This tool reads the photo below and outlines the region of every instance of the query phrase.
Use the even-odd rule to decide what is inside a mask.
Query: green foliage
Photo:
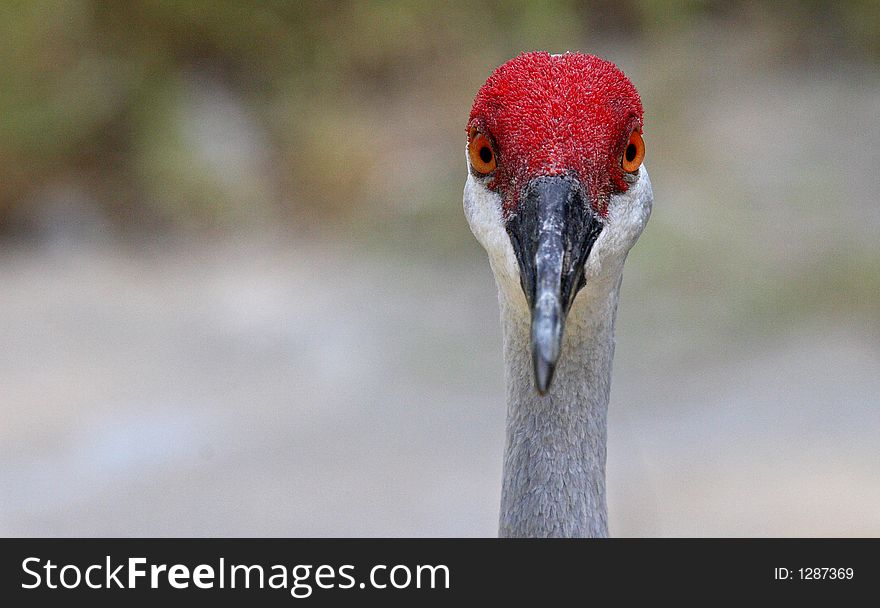
[[[433,187],[428,206],[457,195],[450,167],[458,167],[461,121],[475,89],[493,66],[523,50],[601,49],[607,40],[638,49],[668,48],[677,40],[694,40],[693,33],[730,23],[745,29],[767,21],[782,41],[776,55],[788,58],[813,43],[862,61],[878,58],[878,10],[876,1],[783,3],[765,9],[763,3],[686,0],[510,2],[257,2],[170,0],[107,2],[96,0],[36,0],[4,3],[0,11],[0,224],[10,215],[27,218],[40,203],[40,189],[71,179],[122,225],[153,219],[169,226],[228,226],[287,217],[296,220],[436,214],[414,199],[420,188],[400,188],[401,177]],[[231,178],[193,138],[189,122],[206,119],[190,106],[204,85],[224,88],[256,129],[262,156]],[[251,149],[237,141],[216,142],[242,154]]]

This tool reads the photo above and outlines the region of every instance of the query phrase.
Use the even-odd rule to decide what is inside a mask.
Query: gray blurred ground
[[[495,532],[504,424],[503,386],[494,288],[482,258],[440,265],[421,259],[405,262],[311,242],[291,247],[243,244],[121,253],[114,248],[5,253],[0,285],[3,405],[0,433],[0,530],[9,535],[491,535]],[[625,287],[610,420],[609,479],[612,528],[617,535],[875,535],[880,529],[880,466],[876,444],[880,420],[880,356],[876,341],[858,327],[810,322],[789,333],[728,350],[711,327],[692,329],[670,341],[662,324],[638,322],[648,297],[630,281]]]
[[[469,236],[460,207],[464,119],[479,78],[442,88],[444,66],[413,93],[373,98],[343,142],[356,148],[382,124],[409,135],[399,148],[385,131],[354,191],[365,200],[339,199],[364,210],[355,222],[322,223],[254,228],[196,238],[123,235],[110,228],[74,178],[48,179],[27,219],[33,235],[0,242],[0,536],[71,535],[491,536],[496,530],[505,413],[500,333],[494,284],[484,254]],[[647,160],[656,195],[655,214],[627,264],[620,311],[609,429],[608,486],[613,535],[880,535],[880,203],[880,77],[874,64],[762,64],[767,41],[738,31],[709,30],[693,38],[671,37],[664,48],[638,49],[591,40],[582,46],[616,60],[638,86],[646,106]],[[271,195],[274,156],[240,99],[199,76],[186,96],[184,146],[255,201]]]

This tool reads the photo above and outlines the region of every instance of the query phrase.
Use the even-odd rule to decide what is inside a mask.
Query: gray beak
[[[507,223],[506,227],[519,263],[522,289],[531,308],[531,340],[535,387],[539,394],[544,395],[549,391],[561,350],[565,319],[577,293],[584,284],[584,265],[603,225],[593,212],[589,197],[576,179],[570,176],[545,176],[532,179],[524,191],[517,212]]]

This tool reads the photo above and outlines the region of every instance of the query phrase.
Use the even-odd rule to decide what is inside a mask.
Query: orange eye
[[[497,166],[496,156],[489,140],[486,136],[472,128],[469,138],[468,150],[470,161],[473,168],[479,174],[486,175],[494,171]]]
[[[623,155],[621,163],[622,167],[626,172],[633,173],[637,171],[641,165],[645,155],[645,147],[643,139],[639,131],[635,129],[631,134]]]

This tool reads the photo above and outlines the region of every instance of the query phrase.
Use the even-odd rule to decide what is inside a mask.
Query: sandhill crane
[[[608,536],[605,479],[607,416],[614,342],[614,327],[624,262],[651,214],[653,191],[644,165],[643,112],[637,89],[615,65],[598,57],[576,53],[557,55],[539,52],[522,54],[496,69],[477,93],[467,125],[468,175],[464,191],[464,209],[472,232],[486,250],[498,286],[502,323],[508,406],[499,532],[502,537],[587,537]]]

